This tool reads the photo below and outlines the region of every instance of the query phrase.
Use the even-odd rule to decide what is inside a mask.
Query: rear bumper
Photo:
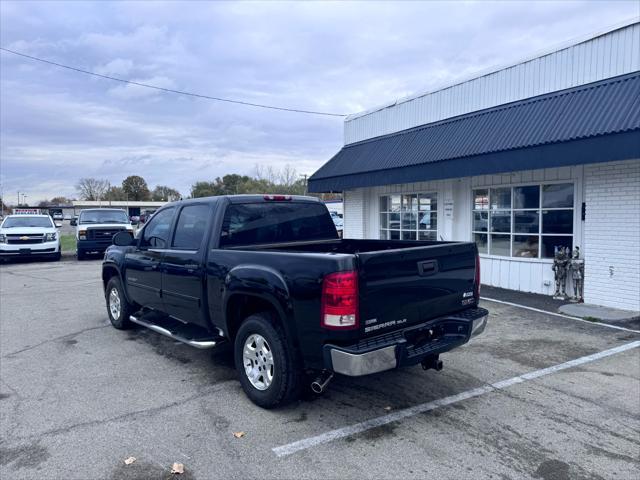
[[[488,310],[480,308],[473,308],[450,316],[434,319],[419,325],[410,327],[403,330],[364,340],[355,345],[345,347],[329,344],[324,346],[324,361],[326,369],[349,376],[360,376],[380,372],[398,367],[420,363],[425,358],[435,356],[467,343],[470,339],[484,331],[488,317]]]

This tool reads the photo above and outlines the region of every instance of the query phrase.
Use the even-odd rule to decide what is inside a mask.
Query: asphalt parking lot
[[[612,479],[640,479],[640,334],[488,302],[482,304],[492,312],[486,332],[467,346],[443,356],[445,370],[424,372],[419,366],[356,379],[336,377],[326,394],[271,412],[254,406],[242,393],[228,350],[204,351],[181,345],[147,330],[116,331],[108,323],[100,281],[100,260],[82,262],[32,263],[0,265],[0,477],[4,479],[156,479],[174,477],[169,470],[174,461],[185,465],[181,479],[243,478],[375,478]],[[134,456],[137,462],[125,466],[123,459]],[[233,432],[245,432],[237,439]]]

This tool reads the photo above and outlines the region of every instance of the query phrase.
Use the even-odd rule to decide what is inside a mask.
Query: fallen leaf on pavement
[[[245,432],[241,431],[239,432],[234,432],[233,434],[235,438],[241,438],[245,436]]]
[[[180,463],[173,463],[171,470],[171,473],[174,474],[183,474],[184,472],[184,465]]]
[[[129,465],[133,463],[137,460],[135,457],[131,456],[124,460],[124,463],[127,465]]]

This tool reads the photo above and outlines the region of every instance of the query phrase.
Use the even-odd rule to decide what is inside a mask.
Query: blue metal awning
[[[309,178],[309,192],[337,192],[355,188],[477,175],[636,158],[640,158],[640,71],[623,76],[535,97],[464,115],[344,146],[335,156]]]

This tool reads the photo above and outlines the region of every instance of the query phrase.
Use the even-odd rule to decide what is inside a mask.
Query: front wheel
[[[264,408],[273,408],[291,402],[299,397],[302,377],[302,369],[294,348],[288,341],[281,326],[271,320],[271,316],[266,313],[250,315],[242,324],[236,336],[234,348],[235,363],[239,374],[242,387],[248,397],[256,404]]]
[[[116,275],[108,281],[105,293],[108,314],[112,325],[117,329],[127,329],[132,327],[132,323],[129,319],[129,316],[133,313],[133,309],[126,299],[120,280]]]

